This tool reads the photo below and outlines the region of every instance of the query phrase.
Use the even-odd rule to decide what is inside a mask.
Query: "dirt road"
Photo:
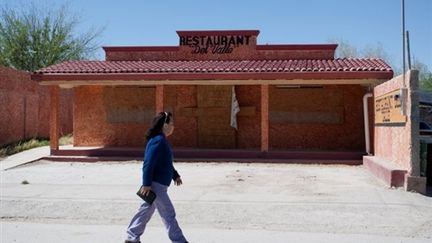
[[[171,185],[169,192],[176,208],[178,220],[186,235],[192,243],[231,242],[359,242],[432,242],[432,198],[398,189],[387,188],[361,166],[224,163],[177,163],[176,167],[185,183],[179,187]],[[123,242],[125,229],[141,201],[135,194],[141,180],[141,161],[90,163],[58,163],[41,161],[1,172],[1,196],[2,242]],[[158,214],[154,214],[142,242],[169,242]],[[30,184],[21,184],[25,180]]]

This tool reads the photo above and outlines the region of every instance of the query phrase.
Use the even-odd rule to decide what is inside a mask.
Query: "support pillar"
[[[156,85],[155,98],[155,107],[156,113],[163,112],[164,110],[164,86],[162,85]]]
[[[261,152],[268,152],[269,148],[269,85],[261,85]]]
[[[419,96],[418,92],[419,88],[419,72],[415,70],[409,70],[404,77],[408,77],[409,86],[408,90],[409,94],[405,98],[408,105],[406,108],[408,111],[406,112],[409,117],[408,120],[407,125],[410,126],[410,131],[409,135],[410,143],[409,145],[410,149],[410,168],[408,172],[405,176],[405,191],[414,191],[418,192],[422,194],[426,194],[427,184],[427,178],[420,175],[420,140],[419,133],[420,135],[418,123],[420,122],[419,117]]]
[[[59,118],[59,87],[57,86],[51,86],[50,89],[50,143],[51,155],[53,155],[53,151],[54,152],[59,150]]]

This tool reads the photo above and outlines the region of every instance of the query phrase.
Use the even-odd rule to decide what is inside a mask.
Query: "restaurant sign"
[[[233,52],[234,48],[245,45],[249,45],[251,41],[251,35],[236,35],[230,36],[226,35],[206,36],[196,36],[190,35],[188,36],[180,36],[180,46],[187,46],[191,48],[193,54],[228,54]]]
[[[383,95],[375,98],[375,124],[385,124],[402,123],[406,123],[406,116],[402,114],[402,104],[403,100],[402,93],[402,89],[398,89]]]

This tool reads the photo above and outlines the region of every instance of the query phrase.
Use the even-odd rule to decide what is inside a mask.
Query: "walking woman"
[[[156,194],[156,198],[153,203],[143,202],[138,211],[132,219],[127,231],[127,239],[124,243],[135,243],[140,242],[140,237],[143,233],[147,224],[151,218],[156,208],[157,209],[167,230],[169,238],[173,243],[188,243],[182,232],[177,222],[175,210],[167,193],[167,191],[172,179],[177,187],[183,183],[180,176],[174,168],[173,163],[172,149],[166,138],[173,133],[174,125],[171,112],[161,112],[154,118],[150,127],[146,134],[147,141],[142,172],[142,182],[141,193],[147,195],[152,191]]]

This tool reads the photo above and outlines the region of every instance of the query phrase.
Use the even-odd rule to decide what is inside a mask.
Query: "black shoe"
[[[125,241],[124,243],[141,243],[139,240],[138,242],[126,240]]]

